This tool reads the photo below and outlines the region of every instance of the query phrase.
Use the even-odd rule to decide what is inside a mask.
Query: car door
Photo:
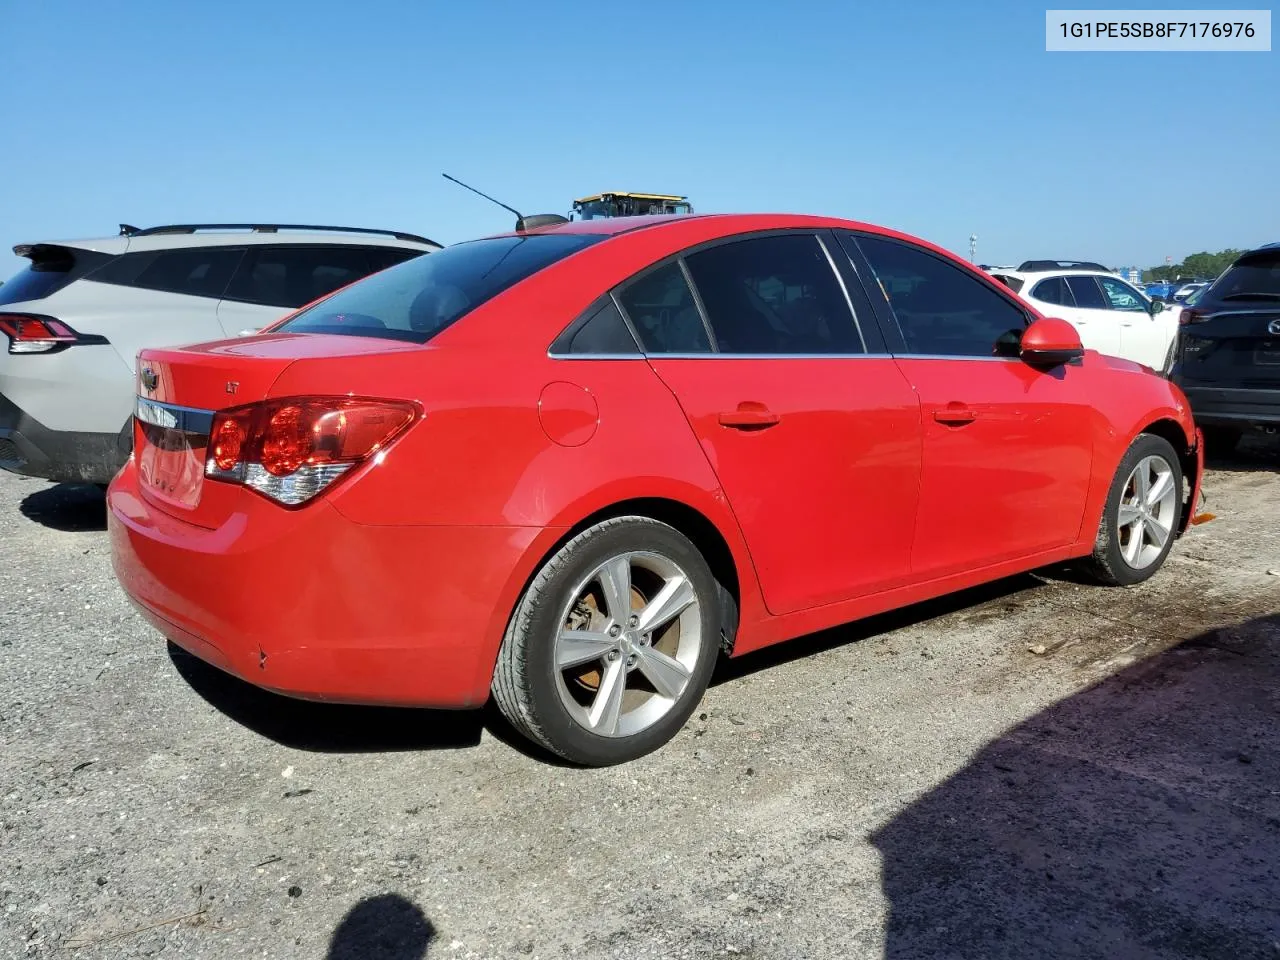
[[[916,510],[920,463],[919,404],[909,383],[884,350],[872,311],[852,275],[844,276],[832,259],[833,236],[804,231],[753,235],[703,247],[651,269],[617,291],[617,298],[658,376],[671,388],[705,451],[747,541],[768,610],[783,614],[876,592],[907,582],[910,563],[909,529]]]
[[[366,246],[317,244],[281,245],[268,244],[249,247],[218,306],[218,321],[226,336],[235,336],[260,329],[296,309],[349,283],[362,278],[383,265],[373,263]]]
[[[1069,366],[1040,371],[1017,360],[1018,343],[1029,316],[1015,299],[978,274],[916,244],[868,234],[844,236],[850,255],[867,258],[863,274],[876,277],[890,350],[920,397],[923,437],[920,499],[912,540],[912,577],[919,582],[1049,551],[1076,541],[1089,485],[1092,454],[1091,399],[1081,369]]]
[[[1097,281],[1103,290],[1120,332],[1120,350],[1118,355],[1158,370],[1164,369],[1176,327],[1172,314],[1165,316],[1166,311],[1152,313],[1150,302],[1127,284],[1117,278],[1098,276]]]
[[[1111,312],[1109,302],[1094,277],[1087,275],[1067,275],[1062,278],[1070,303],[1068,320],[1078,329],[1084,347],[1108,355],[1121,356],[1121,331],[1115,315]]]

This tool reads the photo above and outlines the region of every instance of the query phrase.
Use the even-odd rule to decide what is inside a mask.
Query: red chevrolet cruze
[[[115,572],[158,630],[184,649],[251,683],[295,697],[364,703],[477,708],[491,695],[516,728],[572,762],[609,765],[645,754],[671,738],[697,706],[720,651],[737,656],[784,639],[1043,565],[1081,557],[1104,584],[1134,584],[1154,574],[1187,524],[1202,470],[1200,445],[1184,395],[1145,367],[1085,351],[1069,323],[1041,318],[1002,287],[936,246],[866,224],[817,217],[739,215],[592,220],[468,242],[402,264],[341,290],[254,337],[140,354],[134,455],[108,492]]]

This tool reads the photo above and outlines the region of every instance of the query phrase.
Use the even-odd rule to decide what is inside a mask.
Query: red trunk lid
[[[136,464],[143,496],[162,511],[204,527],[215,529],[232,513],[239,498],[252,495],[239,485],[212,480],[205,482],[206,453],[214,412],[271,398],[271,388],[286,368],[296,362],[322,358],[353,357],[421,348],[416,345],[369,338],[283,333],[203,344],[177,349],[148,349],[140,352],[137,367],[137,403],[134,434]],[[335,382],[331,393],[345,393],[344,384]]]

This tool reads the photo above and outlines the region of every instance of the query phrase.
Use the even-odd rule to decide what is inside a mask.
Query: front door
[[[1155,314],[1151,313],[1149,302],[1127,284],[1117,278],[1097,277],[1120,331],[1120,356],[1158,370],[1163,370],[1176,327],[1175,311],[1165,310]]]
[[[920,500],[912,542],[912,578],[923,582],[1072,544],[1078,536],[1090,480],[1092,411],[1083,369],[1068,365],[1042,372],[1013,357],[1028,316],[1015,300],[987,279],[918,246],[886,238],[859,236],[856,241],[884,291],[898,344],[893,347],[900,367],[920,397],[923,435]]]
[[[672,390],[701,443],[745,536],[769,611],[784,614],[901,585],[909,579],[911,526],[917,503],[920,462],[919,406],[912,388],[894,362],[880,351],[879,334],[861,290],[850,291],[833,267],[829,248],[815,233],[795,232],[743,238],[703,249],[648,272],[619,291],[618,298],[641,339],[654,370]],[[866,337],[880,355],[870,356]]]

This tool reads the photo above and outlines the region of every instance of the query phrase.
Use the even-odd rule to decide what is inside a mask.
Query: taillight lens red
[[[268,401],[217,413],[212,427],[205,472],[212,479],[244,483],[278,501],[292,506],[308,501],[354,466],[380,452],[421,414],[419,407],[412,402],[342,397],[305,397]]]
[[[19,314],[8,314],[0,313],[0,333],[4,333],[9,339],[9,350],[10,354],[47,352],[61,345],[75,343],[78,338],[75,332],[61,322],[51,318]]]
[[[1204,321],[1207,317],[1204,313],[1199,312],[1192,308],[1183,308],[1179,315],[1178,319],[1179,325],[1188,325]]]

